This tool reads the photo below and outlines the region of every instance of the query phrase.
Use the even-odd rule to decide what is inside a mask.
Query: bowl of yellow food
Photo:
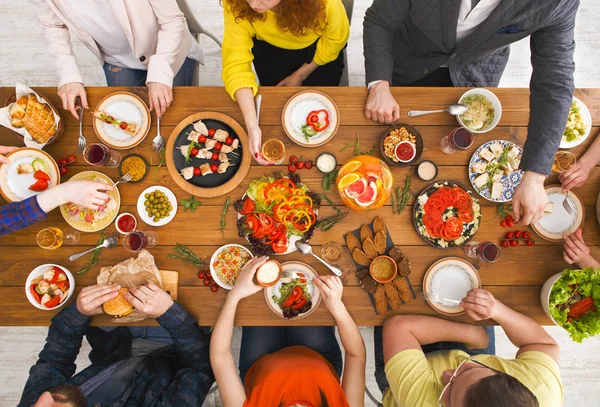
[[[128,173],[132,175],[131,183],[135,183],[143,181],[146,176],[148,172],[148,164],[142,156],[138,154],[127,154],[122,160],[118,168],[120,176],[122,176]]]
[[[474,133],[485,133],[490,131],[495,128],[501,119],[502,111],[502,107],[500,101],[496,95],[487,89],[477,88],[465,92],[460,98],[459,103],[467,106],[467,112],[461,115],[456,116],[459,124],[464,128]]]

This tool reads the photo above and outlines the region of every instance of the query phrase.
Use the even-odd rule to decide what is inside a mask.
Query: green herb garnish
[[[504,218],[505,217],[506,217],[508,213],[506,212],[510,212],[514,211],[512,205],[506,205],[503,203],[497,205],[497,214],[491,219],[485,222],[484,224],[487,224],[491,222],[500,216]]]
[[[340,170],[336,169],[335,170],[323,176],[321,184],[322,188],[324,191],[328,191],[333,183],[335,182],[339,171]]]
[[[76,273],[79,275],[81,275],[85,273],[98,264],[100,260],[100,254],[103,248],[99,247],[93,251],[89,261],[87,265],[86,265]],[[103,231],[98,241],[97,242],[97,246],[98,246],[102,245],[105,239],[105,231]]]
[[[325,194],[319,194],[319,198],[320,197],[328,202],[332,206],[336,213],[325,218],[318,220],[318,221],[315,227],[322,231],[327,231],[340,222],[348,215],[349,211],[341,211],[329,197]]]
[[[393,191],[392,195],[393,201],[392,199],[393,210],[395,214],[401,214],[408,202],[410,198],[411,194],[410,190],[411,184],[411,175],[407,175],[404,186],[403,186],[402,190],[398,186],[395,191]]]
[[[172,252],[168,254],[168,258],[171,258],[180,260],[198,267],[201,269],[208,269],[209,263],[209,259],[203,259],[194,254],[189,248],[182,244],[178,243],[177,242]]]
[[[225,201],[224,207],[222,212],[220,224],[220,230],[223,234],[226,226],[226,222],[225,219],[230,203],[230,199],[228,196]]]
[[[203,205],[200,201],[196,200],[194,196],[192,196],[189,200],[182,199],[181,202],[180,202],[184,209],[184,212],[188,210],[188,208],[191,212],[195,212],[197,206]]]

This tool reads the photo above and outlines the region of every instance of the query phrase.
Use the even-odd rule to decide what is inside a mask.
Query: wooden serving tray
[[[162,279],[163,289],[165,291],[170,295],[173,300],[177,300],[178,296],[178,288],[179,274],[177,271],[165,270],[159,270]]]

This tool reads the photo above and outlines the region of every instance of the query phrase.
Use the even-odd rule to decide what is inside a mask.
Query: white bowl
[[[55,264],[43,264],[34,269],[29,275],[26,281],[25,290],[26,295],[31,304],[37,308],[41,310],[52,310],[57,309],[61,307],[68,302],[72,295],[74,291],[75,287],[75,282],[74,278],[72,274],[69,270],[62,266]],[[31,293],[29,288],[30,288],[32,280],[38,277],[44,273],[50,267],[58,267],[64,271],[68,279],[70,287],[68,296],[62,303],[52,308],[48,308],[37,302]]]
[[[401,142],[397,144],[394,148],[394,154],[399,161],[403,163],[408,163],[414,159],[417,153],[416,145],[413,143],[409,141],[401,141]],[[403,144],[407,144],[411,146],[412,148],[412,153],[411,157],[407,160],[402,160],[397,154],[397,147]]]
[[[549,299],[552,288],[555,282],[562,276],[562,271],[550,277],[544,284],[541,290],[540,296],[542,308],[543,308],[546,314],[552,321],[555,325],[559,326],[554,319],[551,314],[549,310]]]
[[[215,251],[210,260],[210,271],[213,278],[216,283],[222,288],[227,290],[231,290],[234,286],[224,283],[226,282],[221,281],[218,275],[213,266],[213,264],[218,254],[219,254],[225,249],[229,247],[238,247],[246,251],[250,254],[250,260],[254,257],[250,250],[242,245],[236,244],[228,244],[221,247]]]
[[[136,230],[137,230],[137,218],[131,213],[125,212],[118,215],[115,221],[115,227],[118,232],[124,235],[126,235]],[[123,231],[119,228],[118,223],[121,217],[125,216],[126,215],[132,216],[135,222],[134,227],[132,231],[126,232]]]
[[[479,94],[484,96],[491,102],[495,112],[495,116],[493,121],[487,128],[480,130],[473,130],[463,123],[459,115],[456,116],[458,123],[464,128],[473,133],[478,134],[486,133],[490,131],[495,128],[498,124],[501,118],[502,112],[502,108],[501,103],[497,96],[489,90],[482,88],[476,88],[470,90],[466,92],[459,98],[459,103],[467,96],[474,94]]]

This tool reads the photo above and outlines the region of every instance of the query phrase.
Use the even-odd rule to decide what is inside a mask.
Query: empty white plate
[[[566,194],[562,192],[562,187],[558,185],[553,185],[545,188],[549,200],[553,205],[553,209],[552,213],[546,213],[539,221],[531,226],[537,234],[544,239],[550,241],[559,242],[563,240],[563,235],[569,235],[573,233],[582,225],[584,218],[585,210],[580,199],[574,192],[570,191],[567,199],[574,213],[569,214],[562,204]]]

